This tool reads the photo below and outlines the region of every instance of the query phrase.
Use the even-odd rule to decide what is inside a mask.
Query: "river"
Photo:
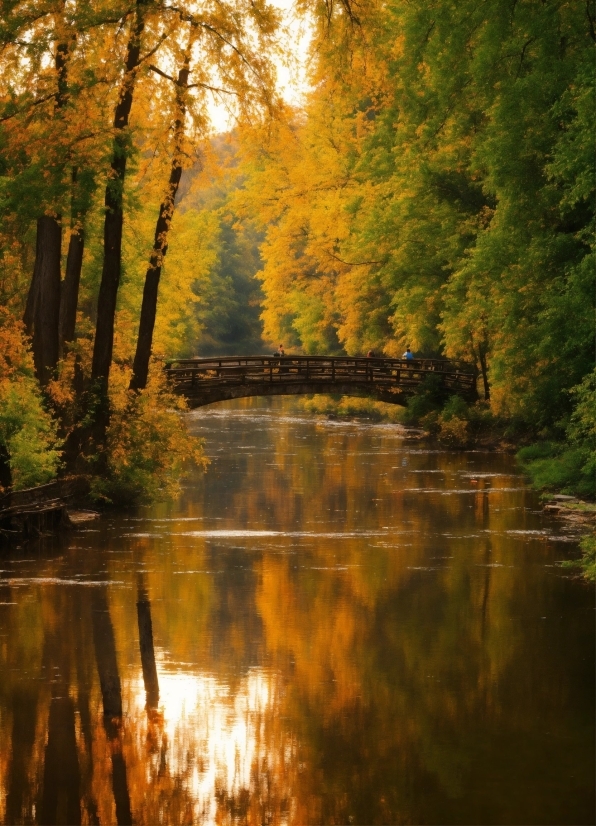
[[[480,452],[448,452],[406,439],[396,425],[322,420],[299,412],[287,401],[228,403],[190,413],[192,431],[203,436],[211,467],[187,482],[179,502],[100,518],[65,536],[41,540],[0,557],[0,815],[3,823],[275,824],[594,824],[595,591],[558,563],[577,554],[577,540],[558,519],[544,514],[510,456]]]

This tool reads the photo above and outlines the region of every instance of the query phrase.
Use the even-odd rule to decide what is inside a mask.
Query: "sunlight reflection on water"
[[[278,825],[365,823],[592,823],[594,792],[594,634],[592,594],[559,562],[578,553],[575,536],[543,510],[509,456],[408,445],[397,426],[312,419],[277,401],[269,407],[236,403],[189,414],[190,427],[204,438],[211,466],[185,482],[182,500],[104,517],[91,529],[37,542],[3,560],[0,580],[0,774],[0,822],[15,823],[65,822],[68,805],[83,823]]]

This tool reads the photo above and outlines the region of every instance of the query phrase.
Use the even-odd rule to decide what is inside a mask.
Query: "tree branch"
[[[215,93],[227,94],[237,96],[239,96],[239,93],[235,91],[213,86],[205,83],[198,82],[190,84],[183,84],[184,89],[202,88]],[[177,79],[164,72],[152,63],[148,68],[157,74],[179,86],[181,85]]]
[[[12,112],[12,113],[0,116],[0,122],[5,122],[27,111],[32,108],[34,108],[56,97],[58,92],[54,92],[44,97],[34,101]]]
[[[148,68],[157,74],[167,79],[176,84],[178,83],[176,79],[164,72],[156,66],[151,63]]]
[[[357,262],[348,262],[342,259],[330,251],[327,251],[327,254],[331,257],[344,265],[353,267],[355,266],[359,266],[380,265],[384,263],[382,260],[373,260]]]

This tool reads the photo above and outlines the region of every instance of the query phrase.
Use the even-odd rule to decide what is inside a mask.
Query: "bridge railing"
[[[466,391],[475,388],[476,376],[473,368],[466,363],[437,359],[415,359],[363,358],[312,356],[250,356],[176,360],[166,365],[166,372],[179,392],[192,394],[214,386],[263,383],[373,384],[383,386],[415,387],[429,374],[440,374],[447,387]]]

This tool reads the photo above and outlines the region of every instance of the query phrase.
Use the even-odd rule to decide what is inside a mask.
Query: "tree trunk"
[[[84,231],[82,227],[70,237],[65,276],[62,286],[60,309],[60,343],[61,349],[75,339],[76,316],[78,303],[78,297],[84,248]]]
[[[37,244],[36,259],[33,282],[37,281],[37,287],[34,298],[33,329],[33,352],[36,374],[42,386],[48,383],[57,364],[59,355],[59,326],[61,265],[61,243],[62,237],[60,217],[45,215],[37,219]]]
[[[174,207],[174,200],[181,177],[182,167],[173,163],[169,184],[169,194],[160,206],[159,215],[156,226],[153,250],[145,279],[138,336],[133,368],[133,373],[130,384],[130,389],[137,390],[145,388],[147,381],[157,307],[158,291],[163,261],[167,251],[167,239]]]
[[[97,317],[92,366],[92,377],[101,395],[106,396],[109,374],[112,358],[116,304],[121,271],[121,254],[123,221],[122,196],[129,150],[128,137],[125,132],[128,126],[141,45],[141,38],[144,27],[144,2],[137,0],[136,13],[128,43],[124,78],[114,116],[114,127],[115,133],[110,175],[105,194],[104,255],[102,274],[98,298]],[[107,411],[104,406],[105,424],[107,428]]]
[[[0,444],[0,488],[10,488],[12,485],[12,474],[10,464],[10,457],[8,451],[7,446]]]
[[[484,390],[484,399],[488,401],[490,398],[490,387],[488,377],[488,370],[486,356],[486,351],[481,345],[478,349],[479,359],[480,364]]]
[[[75,167],[72,172],[72,188],[71,232],[64,280],[62,284],[60,308],[59,336],[60,351],[63,355],[65,345],[75,340],[76,317],[84,248],[84,213],[76,210],[75,190],[77,185],[77,171]]]
[[[59,357],[60,274],[62,233],[61,216],[42,215],[37,221],[36,254],[33,274],[23,319],[28,334],[33,333],[33,351],[35,368],[38,379],[43,386],[49,381]],[[55,67],[57,79],[56,112],[60,111],[68,101],[68,88],[67,65],[69,50],[68,42],[59,42],[56,47]],[[63,169],[59,166],[53,170],[54,176],[58,177]]]
[[[156,314],[159,283],[164,259],[167,252],[167,240],[175,205],[175,200],[182,173],[182,160],[181,156],[186,110],[185,92],[188,86],[190,54],[194,32],[193,31],[176,84],[176,114],[174,147],[167,193],[160,207],[158,219],[156,225],[153,248],[144,286],[138,337],[130,386],[131,391],[146,388]]]
[[[41,258],[40,247],[40,239],[37,235],[36,240],[36,252],[33,273],[23,317],[23,321],[27,335],[32,336],[35,315],[38,298],[39,282],[39,263]]]

